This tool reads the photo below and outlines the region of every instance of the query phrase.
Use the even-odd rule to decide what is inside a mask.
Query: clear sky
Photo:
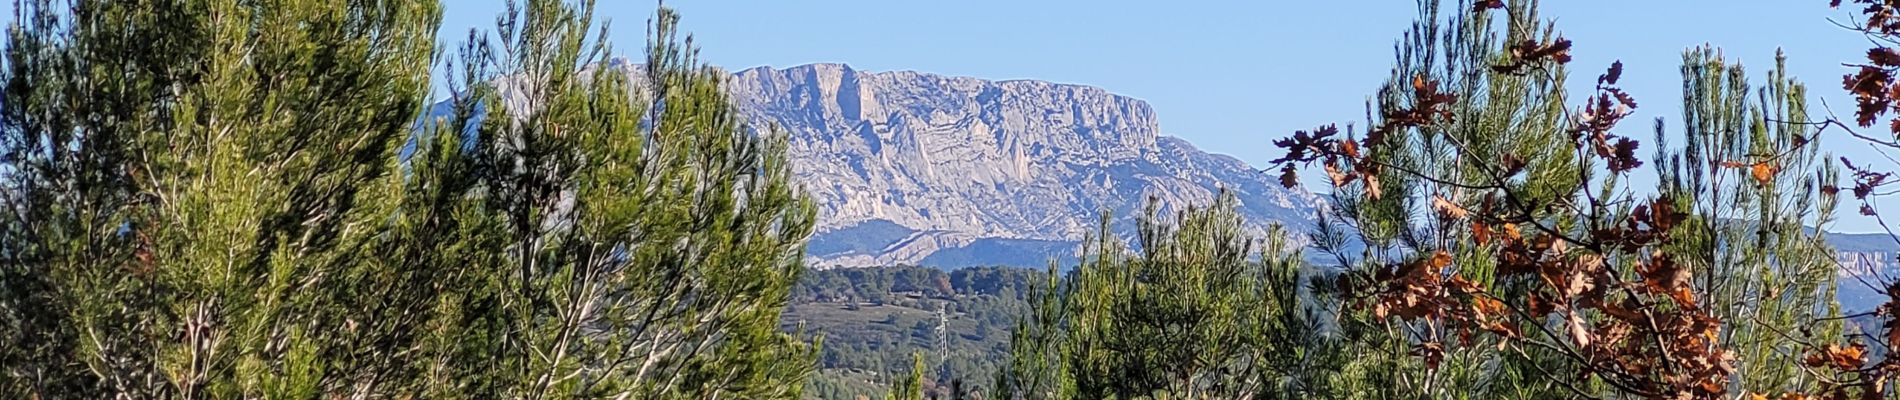
[[[1232,155],[1259,166],[1277,155],[1270,140],[1327,122],[1364,123],[1364,103],[1390,69],[1393,43],[1417,13],[1411,0],[1301,1],[960,0],[956,1],[822,0],[793,1],[675,0],[666,3],[682,11],[684,29],[696,35],[708,61],[734,70],[764,65],[782,67],[819,62],[840,62],[868,71],[908,70],[994,79],[1033,79],[1093,85],[1150,102],[1158,113],[1163,133],[1186,138],[1205,150]],[[1626,63],[1624,85],[1642,105],[1623,133],[1648,142],[1652,118],[1680,121],[1680,63],[1682,50],[1707,43],[1722,47],[1730,58],[1742,61],[1759,80],[1771,69],[1777,47],[1787,50],[1791,72],[1810,84],[1817,110],[1821,100],[1848,119],[1854,106],[1839,86],[1847,62],[1858,61],[1866,49],[1864,39],[1829,22],[1851,18],[1820,0],[1549,0],[1542,9],[1577,46],[1571,66],[1575,90],[1586,91],[1596,75],[1616,59]],[[599,15],[614,21],[613,39],[621,53],[638,54],[647,21],[657,3],[644,1],[603,1]],[[490,26],[502,0],[454,0],[448,3],[444,33],[457,40],[472,26]],[[1897,170],[1862,143],[1836,133],[1822,137],[1825,150]],[[1855,206],[1846,204],[1834,231],[1864,232],[1878,229],[1871,220],[1854,215]],[[1322,182],[1315,173],[1307,175],[1310,186]],[[1881,208],[1900,210],[1900,201]]]
[[[1334,1],[1279,1],[971,0],[949,1],[831,0],[792,1],[676,0],[667,3],[684,13],[684,28],[698,37],[708,61],[734,70],[764,65],[782,67],[818,62],[840,62],[869,71],[905,70],[996,79],[1024,78],[1093,85],[1154,104],[1165,133],[1185,138],[1207,150],[1233,155],[1257,164],[1273,157],[1269,139],[1326,122],[1363,122],[1364,102],[1390,69],[1393,42],[1416,15],[1412,0]],[[1852,111],[1847,96],[1840,94],[1841,62],[1857,60],[1865,48],[1858,36],[1833,26],[1826,18],[1845,15],[1828,8],[1825,0],[1546,0],[1544,14],[1578,44],[1571,72],[1583,85],[1616,58],[1626,62],[1625,86],[1641,101],[1636,137],[1647,138],[1647,120],[1657,116],[1678,118],[1680,51],[1706,42],[1717,45],[1752,68],[1751,75],[1765,75],[1779,46],[1788,49],[1792,69],[1840,112]],[[623,53],[637,53],[654,1],[602,2],[601,15],[614,21],[614,39]],[[444,33],[456,40],[471,26],[489,26],[502,0],[453,0],[448,7]]]

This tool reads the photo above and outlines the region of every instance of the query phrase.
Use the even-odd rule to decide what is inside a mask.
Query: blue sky
[[[1205,150],[1232,155],[1257,165],[1276,156],[1271,139],[1327,122],[1363,122],[1365,100],[1389,71],[1393,43],[1417,13],[1412,0],[1334,1],[1287,1],[971,0],[949,1],[832,0],[783,1],[677,0],[666,3],[684,13],[684,28],[699,38],[705,60],[734,70],[763,65],[781,67],[818,62],[842,62],[864,71],[908,70],[996,79],[1033,79],[1093,85],[1150,102],[1158,112],[1164,134],[1186,138]],[[1866,41],[1828,21],[1850,18],[1821,0],[1550,0],[1542,9],[1577,46],[1571,66],[1576,91],[1587,90],[1594,76],[1616,59],[1625,62],[1624,86],[1643,104],[1624,134],[1648,140],[1650,119],[1680,120],[1680,52],[1705,43],[1722,47],[1730,58],[1741,60],[1758,80],[1772,67],[1776,48],[1786,48],[1792,73],[1810,84],[1817,110],[1821,100],[1849,119],[1853,103],[1839,88],[1844,63],[1861,59]],[[600,16],[612,20],[619,52],[636,55],[655,2],[602,2]],[[443,29],[448,39],[458,40],[470,26],[489,26],[503,3],[499,0],[457,0],[449,3]],[[1836,133],[1822,137],[1824,149],[1862,161],[1886,163],[1863,143]],[[1855,215],[1847,204],[1834,230],[1860,232],[1878,229],[1872,221]],[[1309,184],[1323,182],[1315,175],[1308,175]],[[1900,201],[1882,209],[1900,209]]]
[[[684,13],[684,28],[699,37],[706,60],[734,70],[763,65],[781,67],[818,62],[843,62],[863,71],[908,70],[996,79],[1026,78],[1097,86],[1153,103],[1166,133],[1187,138],[1201,147],[1257,163],[1272,158],[1269,139],[1326,122],[1363,121],[1363,103],[1389,70],[1392,43],[1415,16],[1411,0],[1333,1],[1177,1],[1170,4],[1116,0],[978,0],[944,1],[837,0],[785,1],[677,0],[667,3]],[[1843,62],[1858,59],[1865,48],[1858,36],[1835,27],[1826,18],[1845,15],[1828,8],[1825,0],[1591,0],[1547,0],[1544,15],[1557,18],[1559,29],[1578,43],[1572,70],[1581,86],[1615,59],[1626,62],[1625,86],[1642,101],[1641,119],[1678,116],[1680,51],[1705,43],[1716,44],[1763,76],[1771,65],[1777,47],[1787,47],[1793,72],[1843,113],[1851,109],[1838,88]],[[655,2],[602,2],[601,17],[613,19],[620,52],[636,53]],[[448,39],[457,40],[472,26],[488,26],[500,8],[501,0],[459,0],[450,3],[443,27]]]

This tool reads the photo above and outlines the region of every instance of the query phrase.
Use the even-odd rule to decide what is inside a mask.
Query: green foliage
[[[7,211],[0,229],[0,340],[21,345],[0,348],[0,395],[23,398],[797,398],[820,347],[779,330],[780,316],[798,276],[814,213],[810,200],[790,187],[784,138],[756,134],[743,124],[721,88],[722,71],[698,63],[691,40],[679,38],[676,14],[663,9],[655,19],[642,75],[604,73],[606,42],[592,32],[592,4],[539,0],[515,5],[499,22],[500,45],[472,39],[449,70],[462,79],[448,116],[416,125],[426,96],[439,7],[428,1],[200,1],[27,1],[8,40],[0,157]]]
[[[395,393],[411,355],[389,350],[414,344],[407,335],[364,323],[385,318],[372,299],[335,290],[374,277],[369,250],[392,207],[385,177],[395,166],[394,150],[409,132],[428,88],[427,75],[439,11],[434,1],[292,1],[263,3],[240,1],[29,1],[18,4],[19,18],[8,34],[0,158],[6,211],[0,236],[0,340],[11,344],[0,349],[0,391],[7,397],[164,398],[314,397],[320,393]]]
[[[1353,343],[1375,354],[1347,371],[1371,370],[1372,387],[1400,387],[1400,397],[1445,398],[1655,397],[1710,398],[1733,394],[1819,393],[1841,381],[1802,371],[1812,355],[1841,347],[1831,282],[1837,264],[1817,229],[1825,229],[1834,205],[1827,186],[1837,175],[1811,145],[1816,125],[1807,121],[1804,90],[1778,67],[1765,90],[1752,94],[1743,73],[1710,50],[1691,51],[1684,60],[1685,148],[1670,148],[1659,122],[1654,164],[1663,184],[1652,194],[1636,194],[1626,175],[1640,166],[1636,142],[1611,132],[1637,103],[1616,86],[1623,65],[1612,64],[1581,108],[1569,111],[1563,87],[1570,43],[1538,17],[1536,0],[1465,2],[1449,8],[1430,0],[1421,2],[1421,17],[1399,46],[1395,70],[1374,101],[1366,138],[1329,139],[1331,128],[1283,141],[1290,162],[1325,162],[1333,184],[1334,214],[1324,216],[1317,246],[1350,265],[1369,301],[1347,314],[1348,325],[1365,324]]]
[[[591,4],[569,6],[557,1],[532,1],[500,22],[501,47],[472,42],[460,64],[469,96],[456,99],[456,115],[439,122],[418,147],[414,176],[405,183],[421,196],[400,214],[411,224],[457,223],[467,235],[441,236],[456,229],[427,228],[394,240],[419,264],[456,271],[461,281],[443,291],[443,303],[459,313],[434,321],[442,346],[432,349],[442,387],[478,397],[796,398],[815,357],[815,348],[778,329],[779,318],[802,266],[803,242],[812,229],[813,206],[789,186],[784,138],[754,135],[742,122],[720,86],[724,72],[698,63],[691,41],[676,37],[677,15],[663,9],[654,21],[643,75],[625,76],[606,69],[605,37],[589,39]],[[435,249],[471,249],[464,255]]]
[[[1841,337],[1840,308],[1835,302],[1836,257],[1824,234],[1833,218],[1836,198],[1823,194],[1823,187],[1838,181],[1837,169],[1809,141],[1813,139],[1805,103],[1808,97],[1804,86],[1787,75],[1784,58],[1779,56],[1765,87],[1752,90],[1741,65],[1724,59],[1717,49],[1703,48],[1684,52],[1684,147],[1655,154],[1661,182],[1658,192],[1677,200],[1677,208],[1694,211],[1682,230],[1688,232],[1678,246],[1664,250],[1698,272],[1698,292],[1706,293],[1716,316],[1730,323],[1721,340],[1734,345],[1737,384],[1748,393],[1811,393],[1821,385],[1801,367],[1810,343],[1830,343]],[[1658,125],[1658,143],[1667,138]]]
[[[1577,226],[1577,217],[1557,210],[1581,198],[1592,175],[1581,156],[1570,151],[1572,141],[1562,82],[1568,75],[1563,63],[1541,63],[1516,72],[1496,68],[1514,61],[1513,48],[1522,43],[1560,42],[1553,26],[1540,20],[1537,1],[1509,1],[1503,13],[1474,12],[1470,0],[1447,5],[1435,0],[1419,1],[1419,17],[1397,44],[1393,70],[1369,106],[1369,127],[1389,124],[1427,96],[1417,89],[1420,81],[1456,98],[1442,107],[1454,116],[1425,126],[1380,132],[1379,146],[1364,149],[1369,162],[1384,166],[1366,179],[1334,183],[1330,210],[1321,212],[1316,248],[1340,260],[1352,270],[1373,274],[1442,250],[1455,261],[1447,268],[1482,284],[1495,284],[1504,297],[1522,299],[1536,282],[1498,280],[1494,249],[1474,243],[1479,231],[1454,219],[1422,218],[1436,213],[1436,198],[1477,210],[1484,188],[1500,187],[1514,194],[1508,198],[1513,209],[1536,210],[1521,218],[1565,230]],[[1496,339],[1447,340],[1440,363],[1414,358],[1418,341],[1437,341],[1449,332],[1431,325],[1390,319],[1357,306],[1345,311],[1355,353],[1362,355],[1349,370],[1359,375],[1355,392],[1395,398],[1546,398],[1570,395],[1548,377],[1575,374],[1543,349],[1502,352]],[[1516,179],[1494,179],[1496,164],[1521,163]]]
[[[1008,359],[996,376],[993,386],[997,399],[1067,399],[1075,396],[1074,381],[1062,360],[1062,342],[1067,313],[1064,295],[1067,281],[1052,263],[1044,277],[1046,281],[1029,296],[1030,309],[1023,315],[1011,332]]]
[[[1301,398],[1331,394],[1330,375],[1319,371],[1337,371],[1344,359],[1332,340],[1322,334],[1320,305],[1299,293],[1307,281],[1300,260],[1277,231],[1257,253],[1254,240],[1243,234],[1232,196],[1224,194],[1214,206],[1183,211],[1176,218],[1164,220],[1153,207],[1141,220],[1137,250],[1131,254],[1103,226],[1084,253],[1083,262],[1067,280],[1051,281],[1033,303],[1036,307],[1014,334],[1009,365],[998,378],[998,394],[1004,398]]]
[[[888,394],[891,378],[911,370],[911,355],[920,353],[925,356],[924,392],[929,396],[954,398],[957,389],[969,393],[987,393],[989,381],[1008,354],[1009,334],[1028,304],[1016,293],[1026,293],[1031,281],[1042,279],[1039,271],[1002,267],[972,267],[952,271],[910,266],[820,270],[804,274],[794,292],[791,308],[784,314],[782,326],[788,329],[802,328],[826,339],[819,360],[820,372],[814,376],[806,397],[827,399],[878,398]],[[872,296],[855,292],[861,282],[890,281],[885,295]],[[890,299],[881,305],[867,303],[872,297]]]
[[[886,398],[890,400],[921,400],[925,399],[923,391],[924,372],[927,368],[922,353],[914,353],[912,359],[912,364],[909,374],[895,385],[890,394]]]

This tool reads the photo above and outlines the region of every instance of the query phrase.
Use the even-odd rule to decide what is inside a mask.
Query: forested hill
[[[986,389],[1000,364],[1007,359],[1011,331],[1030,303],[1025,298],[1036,283],[1045,282],[1043,270],[1002,267],[974,267],[951,270],[910,266],[878,268],[851,268],[814,271],[805,274],[792,293],[791,303],[782,319],[786,330],[805,329],[807,334],[825,337],[817,373],[806,395],[823,399],[883,398],[895,371],[909,371],[914,354],[922,353],[929,372],[926,377],[943,385],[960,380],[972,390]]]

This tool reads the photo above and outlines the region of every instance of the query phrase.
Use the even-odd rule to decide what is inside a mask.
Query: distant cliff
[[[1886,289],[1886,283],[1900,278],[1900,246],[1888,234],[1835,234],[1828,235],[1828,241],[1836,250],[1841,269],[1837,279],[1837,298],[1848,312],[1868,311],[1888,301],[1888,296],[1879,292]]]

